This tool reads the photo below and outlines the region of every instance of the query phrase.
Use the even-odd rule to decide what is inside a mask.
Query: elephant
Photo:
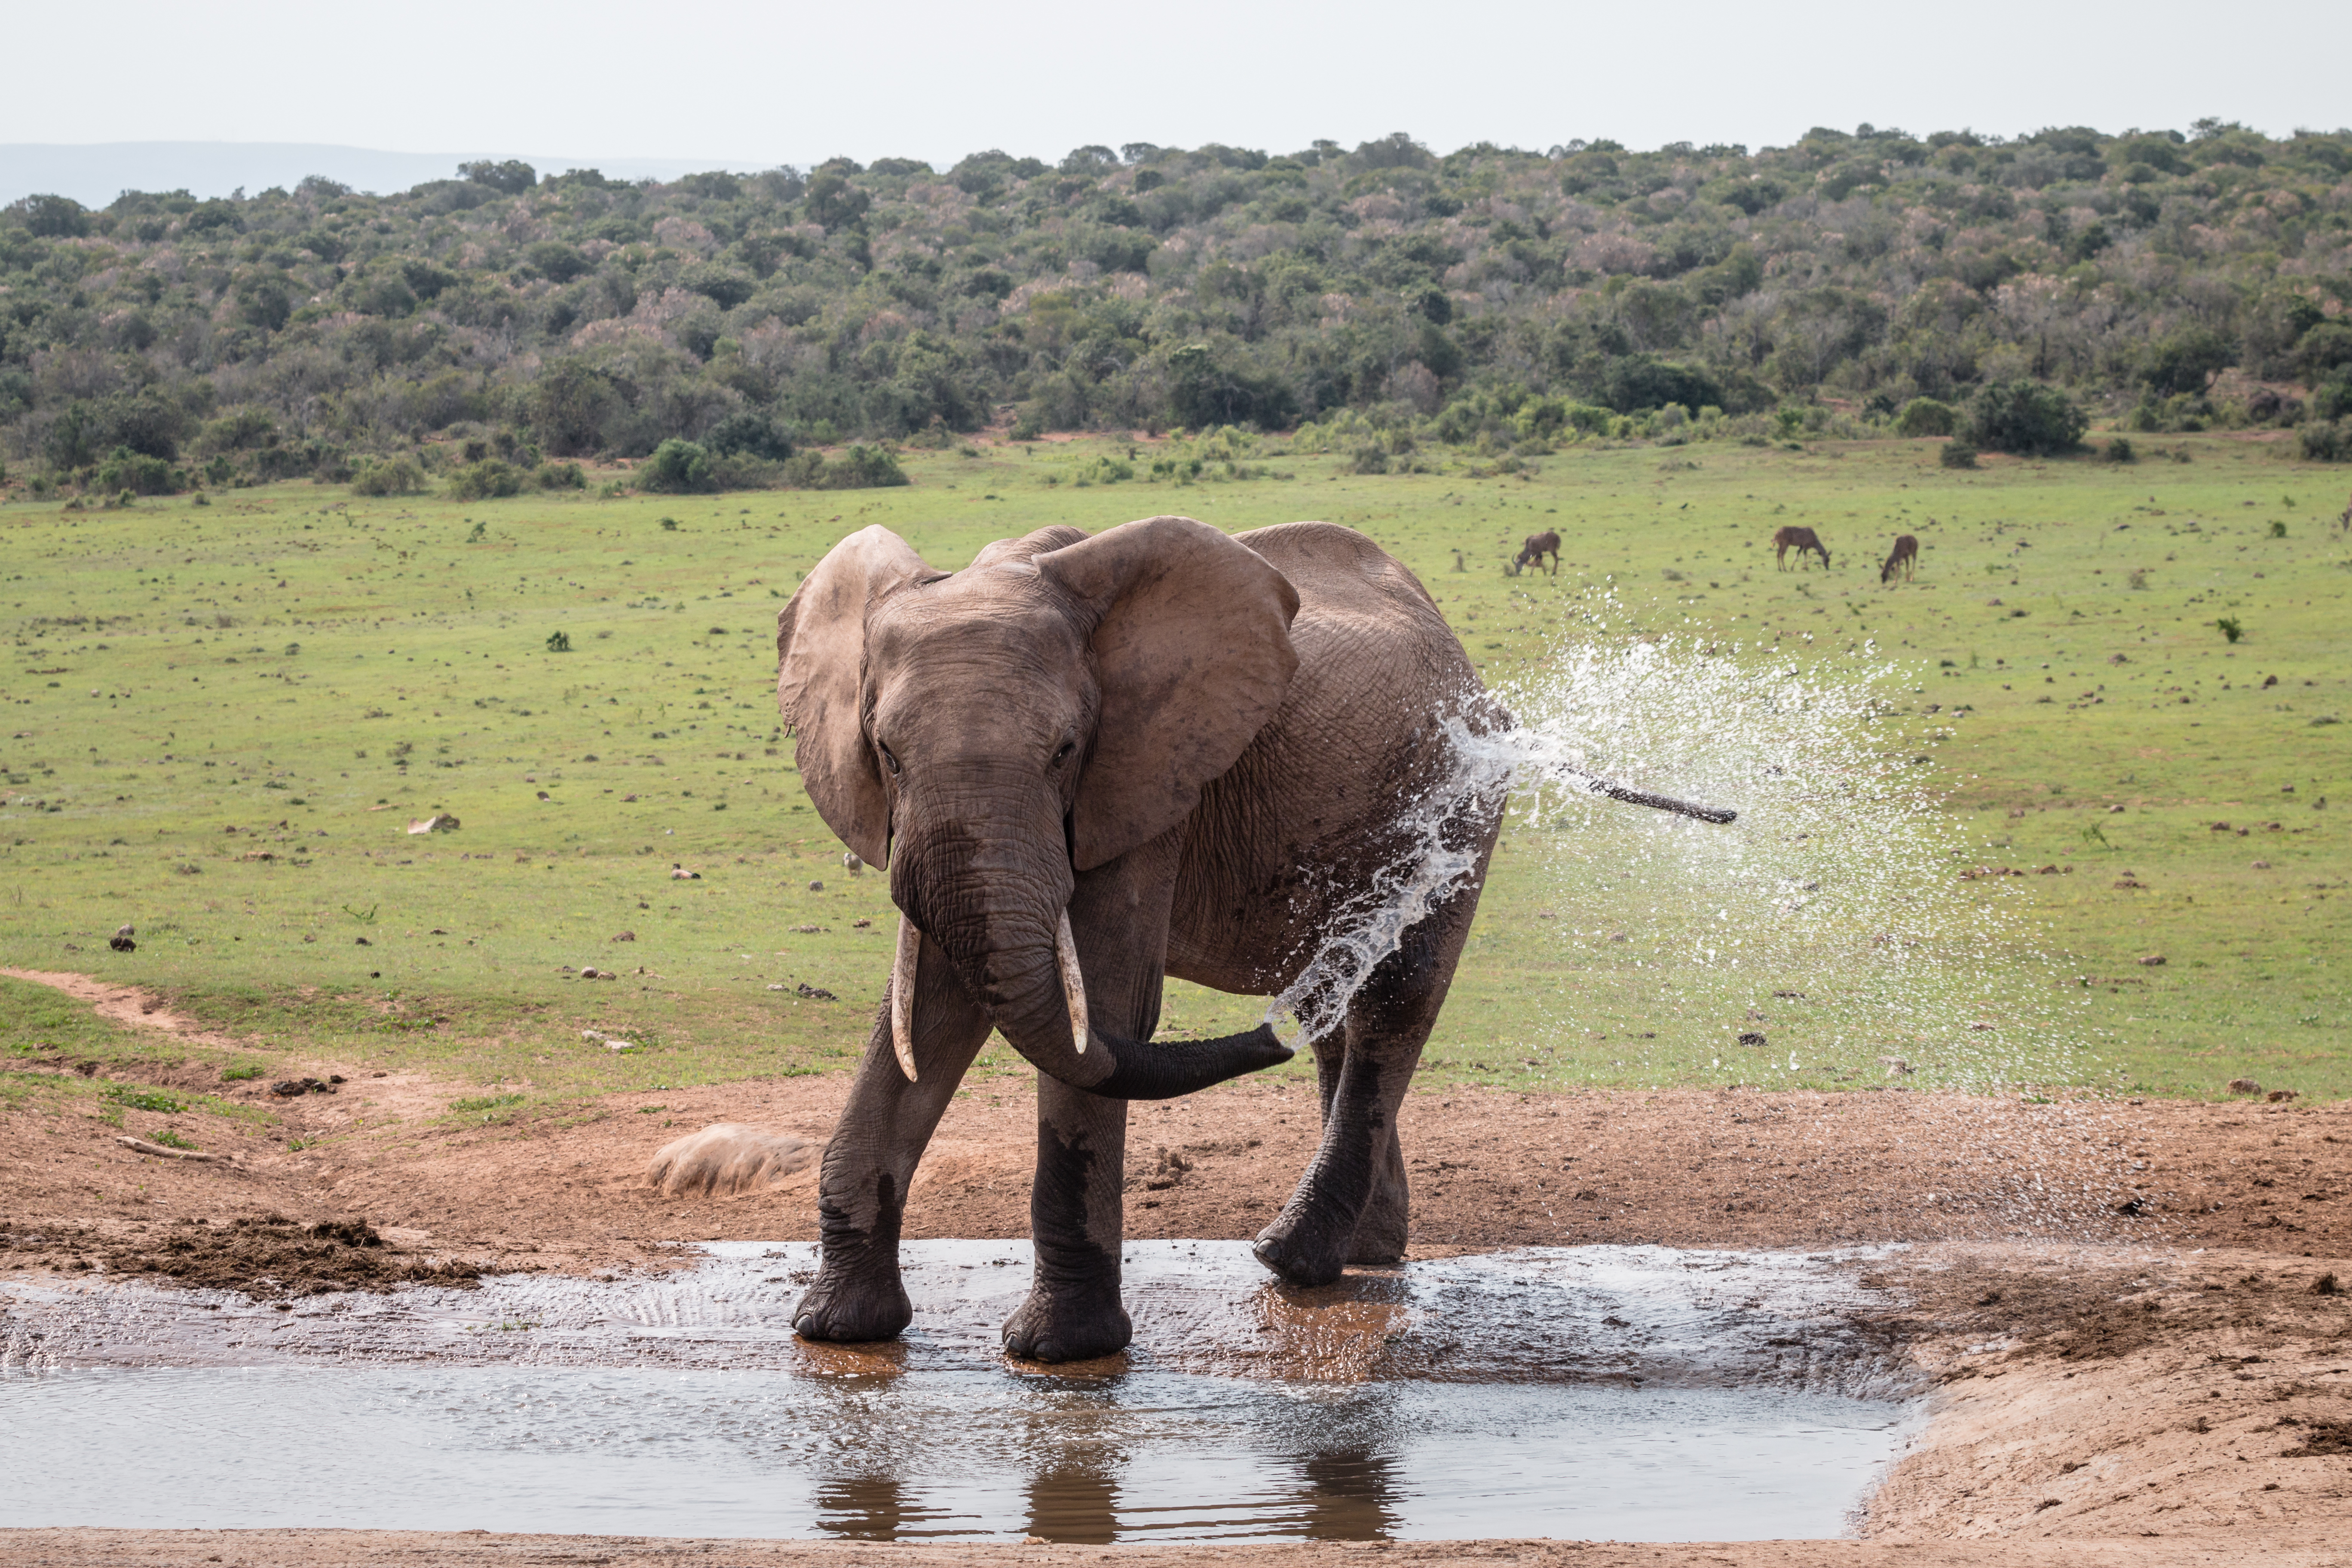
[[[1405,567],[1352,529],[1303,521],[1229,536],[1196,520],[1163,514],[1089,534],[1060,525],[988,545],[963,571],[940,572],[878,524],[845,537],[810,572],[778,617],[778,697],[810,803],[851,852],[887,872],[900,921],[889,983],[819,1175],[820,1269],[792,1313],[795,1331],[811,1341],[868,1342],[896,1337],[912,1320],[897,1253],[910,1178],[960,1080],[993,1027],[1038,1070],[1038,1142],[1030,1209],[1036,1267],[1026,1299],[1002,1330],[1008,1352],[1050,1363],[1117,1352],[1132,1332],[1119,1293],[1127,1100],[1183,1095],[1294,1056],[1268,1026],[1211,1040],[1154,1040],[1167,974],[1233,994],[1275,996],[1301,974],[1332,924],[1381,893],[1381,874],[1412,851],[1403,805],[1445,787],[1464,745],[1509,728],[1431,596]],[[1448,850],[1474,868],[1412,923],[1319,1033],[1309,1032],[1323,1119],[1318,1150],[1254,1251],[1286,1281],[1328,1283],[1351,1261],[1394,1261],[1405,1248],[1409,1193],[1395,1120],[1409,1079],[1447,994],[1502,817],[1497,789],[1443,819]]]

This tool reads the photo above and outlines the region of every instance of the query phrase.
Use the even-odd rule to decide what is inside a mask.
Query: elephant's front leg
[[[1039,1142],[1031,1205],[1036,1269],[1029,1297],[1004,1325],[1003,1343],[1010,1353],[1052,1363],[1111,1354],[1129,1344],[1132,1325],[1119,1300],[1127,1101],[1097,1096],[1040,1075]],[[1159,1024],[1178,837],[1174,830],[1078,879],[1068,909],[1090,1016],[1097,1027],[1137,1041],[1150,1041]]]
[[[1046,1362],[1080,1360],[1114,1353],[1128,1345],[1133,1330],[1120,1300],[1120,1258],[1123,1232],[1123,1167],[1128,1103],[1094,1095],[1042,1076],[1039,1080],[1039,1143],[1032,1198],[1034,1273],[1029,1297],[1004,1325],[1003,1342],[1009,1353]]]
[[[824,1156],[819,1182],[820,1271],[793,1312],[793,1329],[805,1339],[855,1342],[893,1338],[911,1321],[911,1307],[900,1279],[898,1249],[908,1189],[919,1159],[961,1079],[987,1037],[990,1020],[958,981],[940,949],[925,938],[919,960],[912,1037],[919,1078],[908,1082],[895,1056],[887,994],[850,1097]]]

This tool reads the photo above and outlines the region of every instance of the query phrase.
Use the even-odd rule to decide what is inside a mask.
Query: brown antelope
[[[1550,558],[1549,574],[1556,576],[1559,569],[1559,535],[1555,530],[1527,536],[1521,550],[1511,564],[1508,574],[1515,575],[1530,566],[1540,566],[1547,553]]]
[[[1891,583],[1899,571],[1906,581],[1911,580],[1915,573],[1919,546],[1916,537],[1906,533],[1898,536],[1895,542],[1892,552],[1882,568],[1882,584]]]
[[[1819,554],[1825,571],[1830,567],[1830,555],[1813,530],[1791,525],[1780,528],[1770,541],[1776,548],[1776,567],[1786,571],[1785,559],[1789,550],[1795,549],[1799,555],[1800,569],[1803,568],[1805,552],[1810,551]]]

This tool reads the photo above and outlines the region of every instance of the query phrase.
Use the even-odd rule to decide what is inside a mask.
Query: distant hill
[[[290,189],[307,176],[322,175],[362,192],[390,193],[451,176],[459,163],[488,158],[499,162],[515,154],[486,152],[409,153],[310,143],[142,142],[88,144],[0,143],[0,206],[37,194],[61,194],[89,207],[104,207],[125,191],[167,192],[184,189],[200,198],[225,197],[240,189],[255,195],[273,187]],[[723,159],[567,158],[532,155],[524,158],[542,173],[554,174],[593,165],[615,177],[667,179],[704,169],[731,166]]]
[[[1479,460],[1525,458],[1577,440],[1782,440],[1811,432],[1972,433],[2011,449],[2071,447],[2090,415],[2143,431],[2299,425],[2293,451],[2352,458],[2352,132],[2266,135],[2208,121],[2185,132],[2056,128],[2021,137],[1817,129],[1791,146],[1428,150],[1403,135],[1276,155],[1240,147],[1082,146],[1055,163],[990,150],[942,169],[913,158],[632,179],[622,165],[550,177],[517,160],[430,167],[427,180],[372,196],[329,169],[231,198],[145,192],[89,205],[50,195],[0,208],[0,453],[15,479],[66,484],[349,475],[377,456],[430,470],[468,450],[522,457],[647,456],[673,437],[762,463],[846,438],[945,442],[971,429],[1290,429],[1357,453],[1367,472],[1423,463],[1420,443],[1474,447]]]

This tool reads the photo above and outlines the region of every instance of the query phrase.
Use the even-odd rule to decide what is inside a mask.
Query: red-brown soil
[[[1302,1563],[1377,1550],[1392,1560],[1656,1564],[2189,1563],[2352,1563],[2352,1106],[2025,1101],[1896,1091],[1834,1095],[1687,1091],[1523,1095],[1454,1090],[1413,1094],[1402,1121],[1412,1180],[1415,1253],[1607,1241],[1741,1248],[1926,1244],[1865,1265],[1889,1305],[1868,1318],[1937,1381],[1938,1415],[1870,1509],[1865,1542],[1629,1548],[1560,1544],[1139,1548],[887,1546],[686,1542],[335,1532],[0,1532],[0,1562],[312,1563],[1051,1562],[1093,1553],[1191,1564],[1276,1556]],[[643,1177],[656,1147],[709,1121],[760,1122],[822,1141],[848,1088],[843,1077],[750,1082],[611,1102],[587,1122],[455,1125],[438,1120],[460,1089],[410,1076],[376,1079],[322,1061],[304,1072],[344,1071],[342,1092],[286,1102],[291,1131],[327,1140],[296,1153],[257,1139],[225,1164],[156,1160],[119,1144],[113,1125],[18,1111],[0,1115],[0,1233],[41,1238],[0,1254],[0,1268],[135,1270],[192,1228],[277,1214],[296,1226],[362,1216],[386,1237],[388,1284],[404,1268],[667,1267],[682,1240],[814,1237],[814,1170],[736,1198],[665,1199]],[[1247,1082],[1132,1114],[1128,1215],[1132,1237],[1246,1237],[1271,1218],[1311,1152],[1318,1124],[1311,1091]],[[1021,1079],[979,1080],[952,1107],[912,1188],[909,1237],[1025,1236],[1034,1094]]]

